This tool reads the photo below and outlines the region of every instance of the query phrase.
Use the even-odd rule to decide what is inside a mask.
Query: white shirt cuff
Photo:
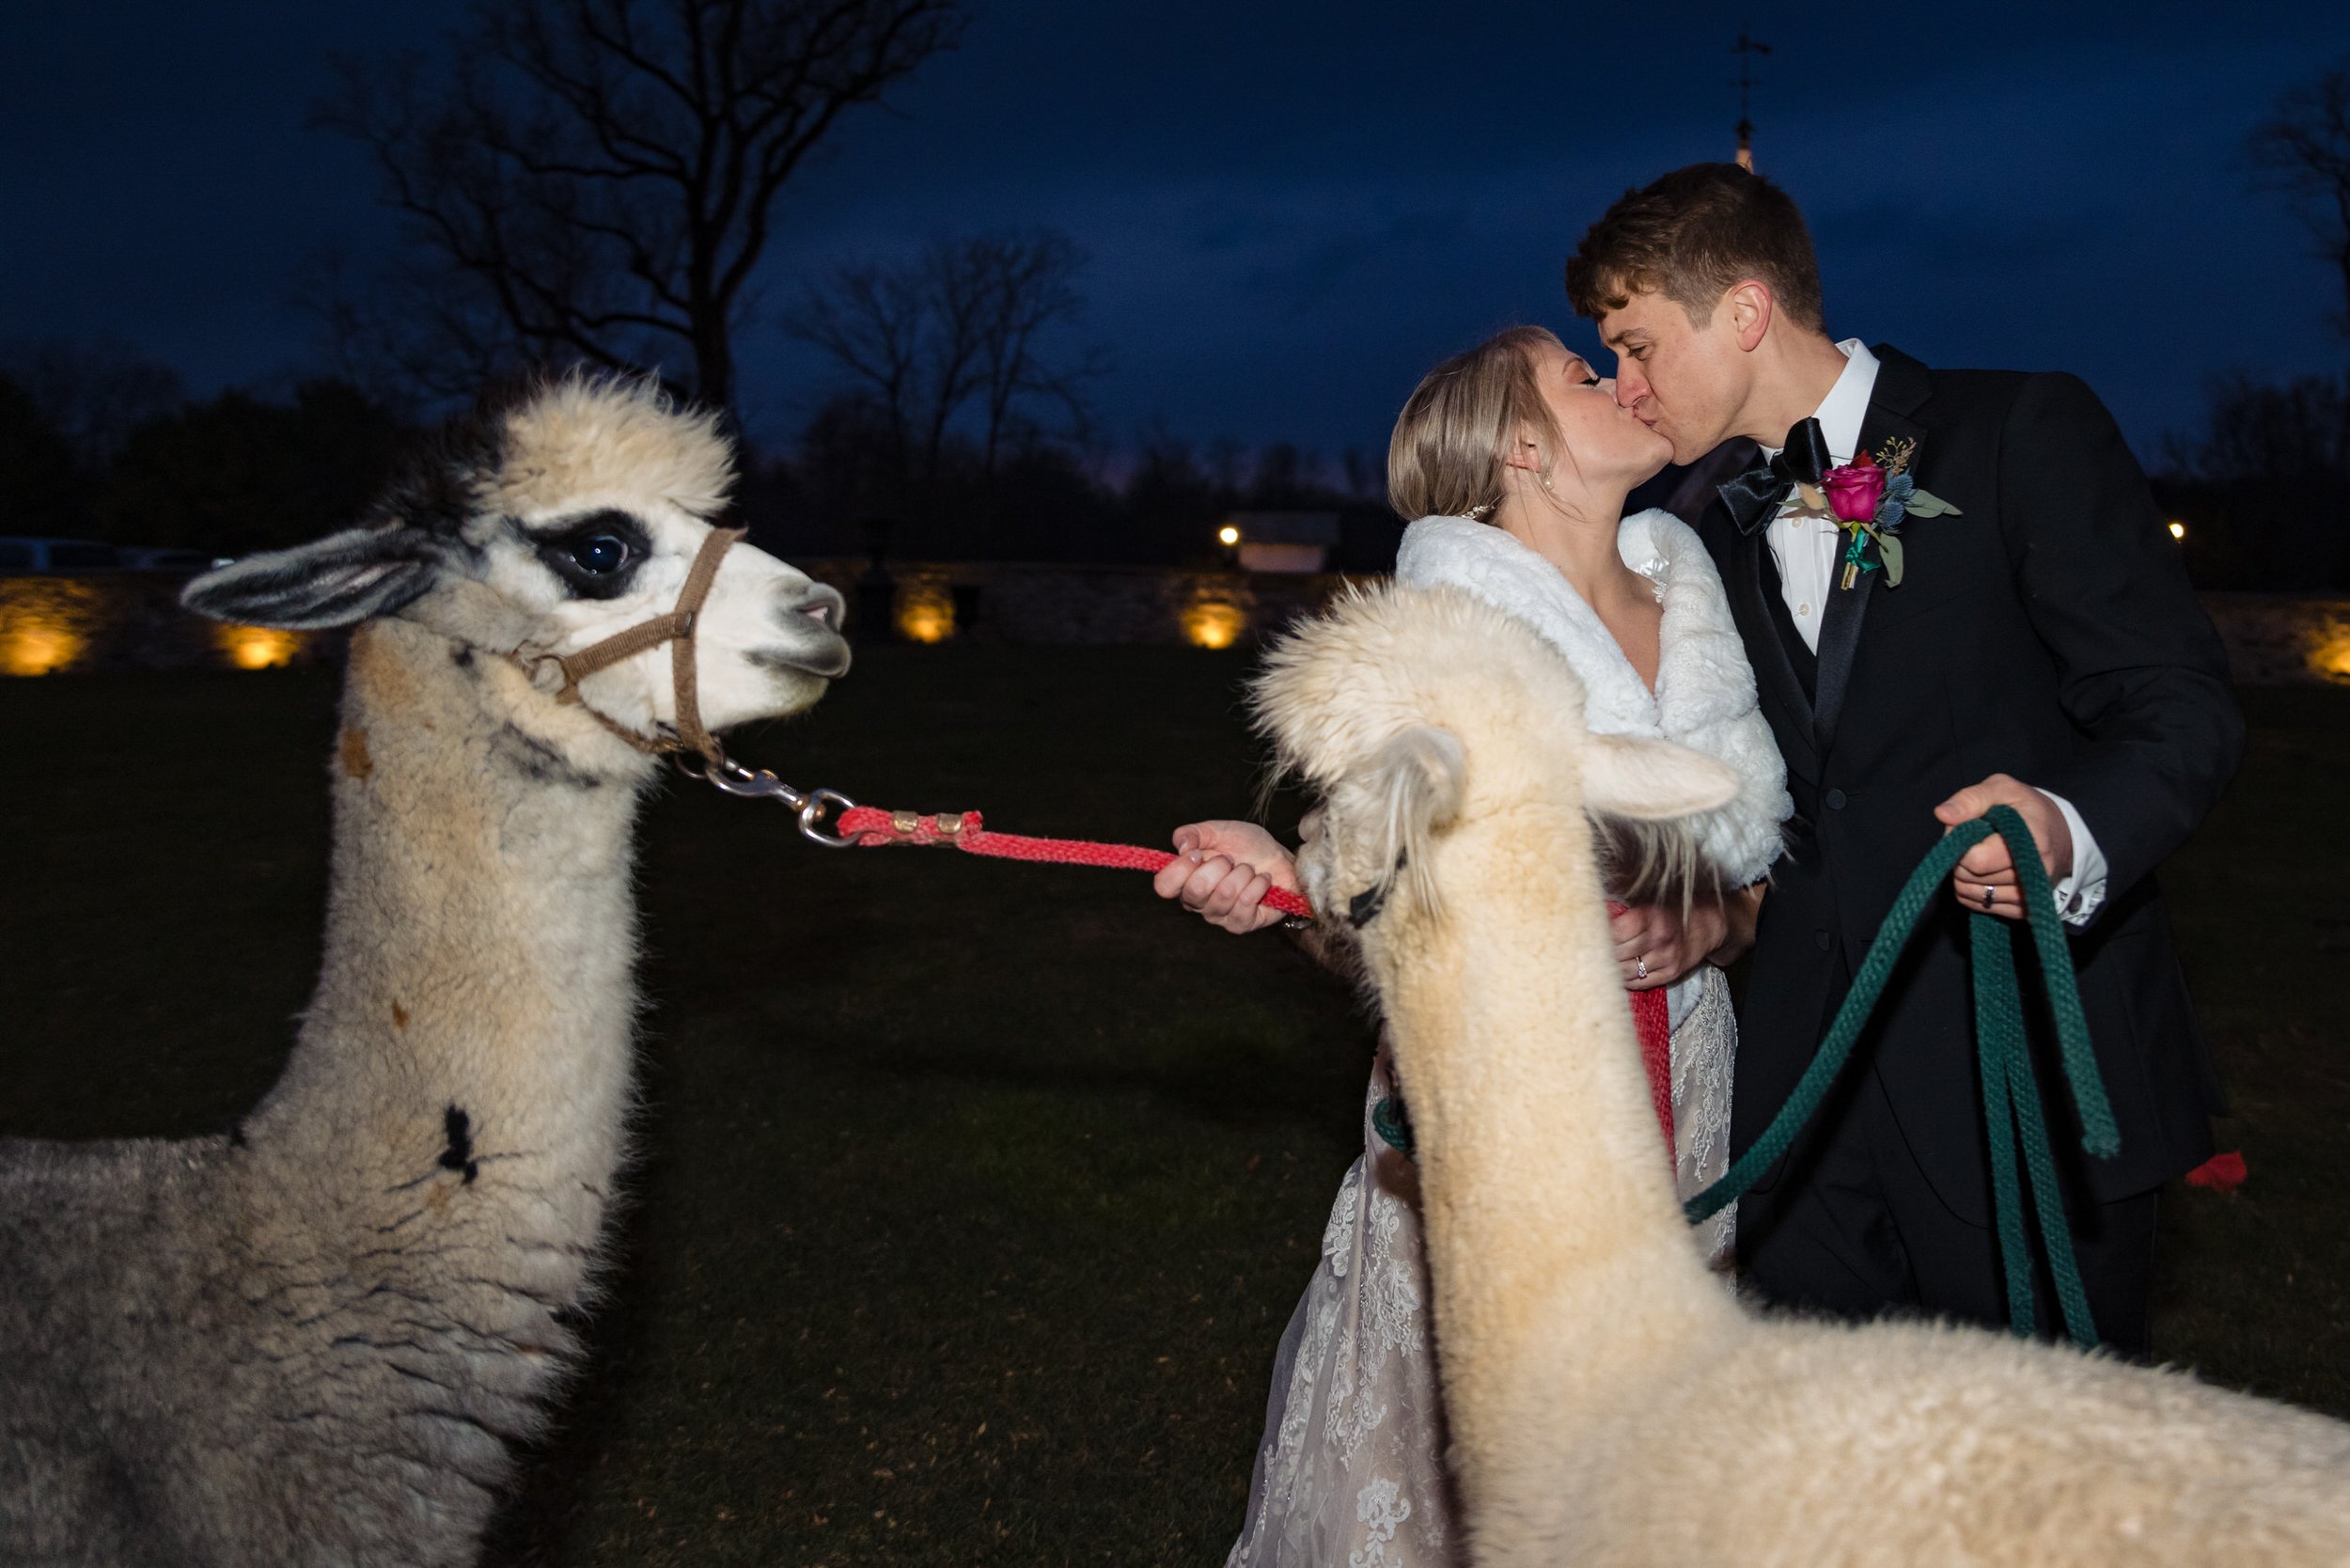
[[[2073,871],[2056,884],[2053,890],[2057,910],[2065,922],[2076,927],[2088,923],[2107,896],[2109,866],[2079,813],[2069,801],[2044,790],[2042,793],[2057,807],[2068,828],[2073,845]]]

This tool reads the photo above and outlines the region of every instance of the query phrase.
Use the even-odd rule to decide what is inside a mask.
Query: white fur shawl
[[[1653,696],[1596,614],[1548,561],[1500,527],[1459,517],[1431,516],[1411,524],[1402,541],[1396,576],[1410,588],[1451,584],[1529,623],[1566,657],[1586,690],[1586,722],[1592,731],[1668,739],[1714,757],[1733,769],[1740,792],[1703,823],[1698,836],[1699,850],[1735,886],[1759,879],[1780,852],[1780,825],[1793,812],[1782,760],[1758,707],[1755,681],[1716,570],[1693,530],[1668,512],[1651,510],[1622,519],[1617,540],[1624,562],[1659,586],[1663,605],[1659,679]]]

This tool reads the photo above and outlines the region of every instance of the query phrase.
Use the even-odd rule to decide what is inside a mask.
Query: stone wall
[[[797,563],[849,596],[851,635],[868,638],[879,625],[899,640],[1045,645],[1174,644],[1219,649],[1255,644],[1324,604],[1348,579],[1337,574],[1287,576],[1218,570],[1040,564],[895,562],[882,582],[860,558],[826,558]],[[81,577],[0,576],[0,674],[25,675],[92,669],[264,668],[332,659],[340,650],[340,636],[216,625],[178,609],[175,598],[185,578],[163,573],[116,572]],[[2245,594],[2206,594],[2201,599],[2221,633],[2239,683],[2350,682],[2350,600]]]
[[[835,558],[794,563],[848,596],[850,635],[866,638],[876,623],[886,623],[898,639],[925,643],[957,640],[1032,645],[1171,643],[1220,649],[1257,641],[1324,604],[1348,579],[1339,574],[1273,575],[1221,570],[1044,564],[952,563],[894,563],[882,582],[862,560]]]
[[[2327,599],[2248,593],[2206,593],[2200,597],[2227,647],[2233,676],[2239,684],[2264,685],[2317,682],[2350,685],[2350,599]]]
[[[86,576],[0,576],[0,674],[23,676],[66,671],[196,668],[254,669],[310,663],[337,654],[341,636],[221,625],[181,611],[177,601],[185,574],[121,572]]]

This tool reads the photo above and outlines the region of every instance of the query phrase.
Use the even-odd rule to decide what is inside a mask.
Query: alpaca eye
[[[606,575],[619,571],[630,562],[632,551],[627,541],[613,533],[598,533],[578,540],[570,545],[570,556],[581,570],[593,575]]]
[[[649,536],[641,522],[621,510],[608,509],[591,514],[566,519],[539,533],[522,531],[542,563],[575,598],[612,599],[626,592],[642,566],[653,556]]]

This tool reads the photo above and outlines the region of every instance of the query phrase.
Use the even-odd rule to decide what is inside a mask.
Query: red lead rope
[[[1670,1159],[1675,1150],[1675,1128],[1672,1104],[1668,1004],[1666,990],[1662,986],[1627,993],[1655,1111]]]
[[[928,846],[949,844],[966,853],[1021,861],[1101,867],[1155,873],[1178,857],[1168,851],[1088,840],[1033,838],[987,831],[979,812],[920,814],[859,806],[843,812],[835,826],[839,836],[864,847],[907,844]],[[1654,1106],[1669,1154],[1674,1145],[1668,1011],[1665,989],[1659,987],[1627,993]],[[1312,917],[1312,906],[1301,896],[1276,886],[1268,890],[1263,902],[1290,917]],[[1611,914],[1623,907],[1611,903]]]
[[[920,814],[859,806],[843,813],[837,824],[838,833],[866,847],[901,843],[922,845],[950,844],[967,853],[1023,861],[1079,865],[1155,872],[1178,858],[1170,852],[1093,841],[1025,837],[987,831],[979,812]],[[1311,917],[1311,904],[1298,895],[1276,886],[1268,891],[1264,902],[1287,915]]]

